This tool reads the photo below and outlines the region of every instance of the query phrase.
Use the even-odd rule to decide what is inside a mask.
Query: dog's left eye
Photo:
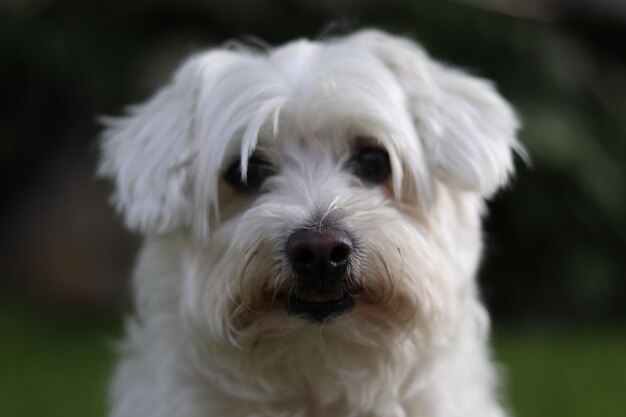
[[[270,176],[275,174],[275,170],[271,163],[260,157],[256,156],[252,156],[248,162],[247,169],[247,174],[245,179],[242,178],[241,167],[241,162],[239,159],[235,161],[228,167],[223,176],[226,183],[236,190],[243,193],[253,192],[259,189],[265,180]]]
[[[391,174],[391,167],[388,153],[382,148],[371,146],[365,146],[357,149],[349,161],[348,165],[355,175],[364,180],[373,183],[381,183],[387,180]]]

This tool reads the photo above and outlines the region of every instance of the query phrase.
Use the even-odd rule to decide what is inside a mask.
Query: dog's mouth
[[[301,316],[315,322],[322,322],[339,317],[344,314],[352,310],[354,306],[354,297],[346,292],[339,290],[320,290],[316,291],[297,292],[289,296],[286,301],[286,307],[289,314]]]

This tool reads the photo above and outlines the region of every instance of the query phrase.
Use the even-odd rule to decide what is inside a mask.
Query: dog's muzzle
[[[352,240],[346,232],[335,228],[319,229],[301,229],[294,232],[287,240],[286,251],[291,267],[295,273],[296,282],[293,291],[287,299],[287,310],[289,314],[299,315],[311,320],[318,322],[337,317],[351,310],[354,305],[354,298],[350,293],[348,272],[354,248]]]

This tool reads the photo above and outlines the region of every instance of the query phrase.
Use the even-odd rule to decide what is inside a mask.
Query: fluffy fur
[[[475,276],[482,248],[480,220],[486,199],[507,182],[511,172],[517,122],[513,110],[488,82],[438,63],[413,42],[368,29],[346,37],[317,42],[299,40],[262,53],[244,48],[217,49],[197,54],[183,64],[170,83],[145,103],[131,109],[126,117],[106,120],[99,173],[115,182],[114,202],[129,228],[146,236],[134,274],[135,316],[130,322],[112,387],[111,417],[301,416],[306,417],[501,417],[505,414],[497,400],[495,377],[487,346],[489,319],[477,295]],[[349,268],[359,288],[353,312],[319,324],[286,312],[283,295],[295,284],[283,251],[290,232],[302,227],[321,228],[337,224],[355,238],[355,256]],[[384,184],[370,185],[356,177],[345,166],[359,140],[386,148],[393,174]],[[243,177],[252,152],[261,152],[277,170],[257,192],[241,194],[224,183],[223,171],[239,158]]]

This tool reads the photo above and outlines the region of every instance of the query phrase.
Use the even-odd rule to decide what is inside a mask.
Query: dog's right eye
[[[382,148],[371,146],[363,146],[358,149],[349,161],[349,165],[353,173],[360,178],[368,182],[376,184],[386,181],[391,176],[391,167],[388,152]]]
[[[257,191],[268,177],[275,174],[275,171],[272,165],[266,160],[257,156],[252,156],[248,162],[246,179],[242,178],[241,167],[241,162],[239,159],[233,162],[226,170],[223,176],[226,183],[236,190],[242,193],[247,193]]]

